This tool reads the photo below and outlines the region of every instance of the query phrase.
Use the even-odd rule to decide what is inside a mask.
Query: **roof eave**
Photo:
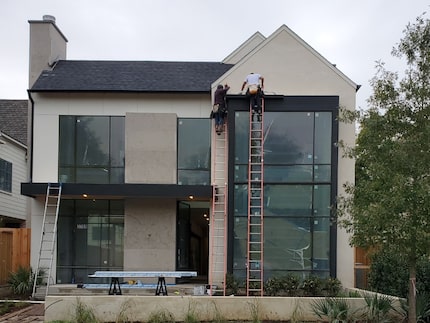
[[[102,90],[80,89],[75,90],[69,89],[34,89],[30,89],[29,92],[34,93],[152,93],[156,94],[163,93],[181,93],[200,94],[202,93],[209,94],[211,93],[210,89],[206,90],[183,91],[175,90]]]

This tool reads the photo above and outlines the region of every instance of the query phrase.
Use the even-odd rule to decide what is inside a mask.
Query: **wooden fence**
[[[16,271],[21,266],[26,267],[30,267],[30,260],[31,230],[28,228],[0,228],[0,285],[6,284],[10,273]]]
[[[368,276],[370,269],[370,260],[368,255],[368,251],[365,250],[360,248],[355,248],[355,262],[354,266],[355,278],[355,282],[354,286],[357,288],[363,289],[367,289],[368,287]]]

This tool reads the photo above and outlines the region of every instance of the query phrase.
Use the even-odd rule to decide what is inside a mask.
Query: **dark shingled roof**
[[[151,61],[83,61],[63,60],[58,62],[52,70],[43,71],[31,89],[35,92],[44,91],[93,91],[136,92],[210,92],[212,83],[232,67],[234,65],[215,62],[173,62]]]
[[[27,130],[28,118],[27,120],[28,112],[28,100],[0,100],[0,131],[4,133],[23,144],[27,146]]]

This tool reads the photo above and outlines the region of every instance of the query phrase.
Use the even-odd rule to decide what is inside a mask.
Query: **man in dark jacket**
[[[222,84],[219,84],[214,94],[213,116],[215,119],[215,129],[218,135],[220,135],[223,130],[224,126],[224,119],[226,115],[227,110],[226,101],[226,96],[227,92],[230,88],[226,83],[224,87]]]

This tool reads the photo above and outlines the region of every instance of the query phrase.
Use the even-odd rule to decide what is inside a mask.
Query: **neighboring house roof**
[[[28,118],[27,120],[28,112],[28,100],[0,100],[0,131],[5,134],[25,145],[27,145],[27,132]]]
[[[52,69],[43,71],[30,90],[34,92],[55,91],[102,91],[125,92],[210,92],[212,83],[234,65],[217,62],[178,62],[156,61],[88,61],[60,60]]]

